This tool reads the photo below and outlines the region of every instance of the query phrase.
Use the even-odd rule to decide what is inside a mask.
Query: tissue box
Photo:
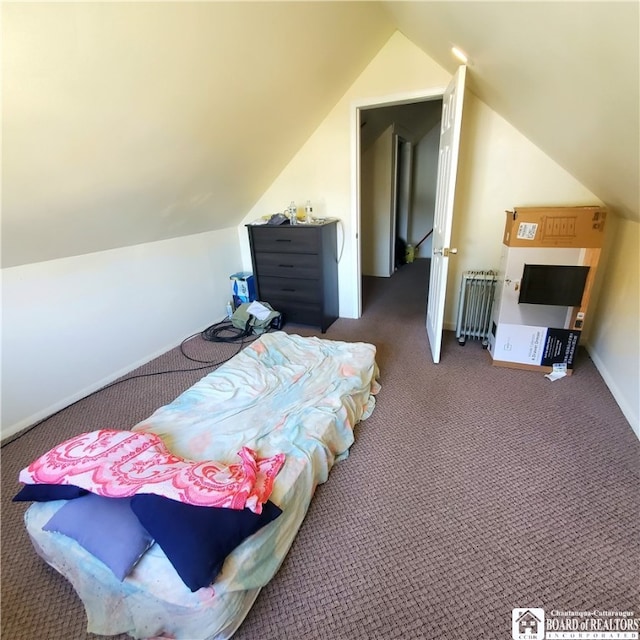
[[[256,299],[254,280],[253,274],[249,272],[238,272],[230,276],[234,308],[235,308],[241,304],[251,302]]]

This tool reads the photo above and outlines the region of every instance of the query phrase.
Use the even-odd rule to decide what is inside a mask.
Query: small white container
[[[289,211],[290,223],[290,224],[294,225],[298,223],[297,216],[297,208],[294,201],[291,201],[288,211]]]

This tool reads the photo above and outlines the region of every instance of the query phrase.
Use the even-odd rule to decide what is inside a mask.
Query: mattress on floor
[[[353,427],[372,413],[378,388],[374,346],[366,343],[349,343],[276,332],[265,334],[211,374],[207,375],[173,401],[133,427],[137,431],[156,432],[172,452],[189,459],[235,462],[241,446],[248,446],[264,457],[283,452],[287,459],[275,482],[271,500],[284,510],[281,516],[245,541],[228,556],[214,584],[192,593],[183,583],[157,543],[151,547],[124,582],[119,581],[109,569],[70,538],[41,530],[43,525],[66,501],[33,504],[25,514],[26,527],[37,552],[71,582],[85,605],[89,632],[106,635],[127,633],[136,638],[169,637],[190,640],[230,637],[245,617],[260,589],[273,577],[285,557],[304,518],[317,484],[325,482],[334,463],[347,456],[354,439]]]

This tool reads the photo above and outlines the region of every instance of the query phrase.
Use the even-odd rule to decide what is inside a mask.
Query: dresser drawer
[[[320,303],[321,297],[321,290],[320,281],[316,280],[293,278],[286,278],[266,276],[259,279],[259,292],[261,299],[273,305],[270,300],[288,300],[302,302]]]
[[[284,317],[284,323],[296,323],[320,326],[323,327],[323,320],[322,305],[318,304],[299,302],[293,302],[290,300],[282,300],[274,299],[270,304],[275,309],[281,312]]]
[[[256,253],[288,253],[317,254],[320,248],[319,241],[319,236],[316,229],[310,227],[306,228],[300,224],[300,228],[288,226],[280,227],[261,226],[252,228],[252,232],[253,248]]]
[[[318,255],[314,254],[278,253],[259,253],[255,255],[255,267],[258,279],[268,276],[301,278],[306,279],[321,279],[321,267]]]

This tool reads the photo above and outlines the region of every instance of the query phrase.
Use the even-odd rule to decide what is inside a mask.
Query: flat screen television
[[[520,286],[519,303],[564,306],[580,306],[589,270],[589,266],[548,265],[525,264]]]

